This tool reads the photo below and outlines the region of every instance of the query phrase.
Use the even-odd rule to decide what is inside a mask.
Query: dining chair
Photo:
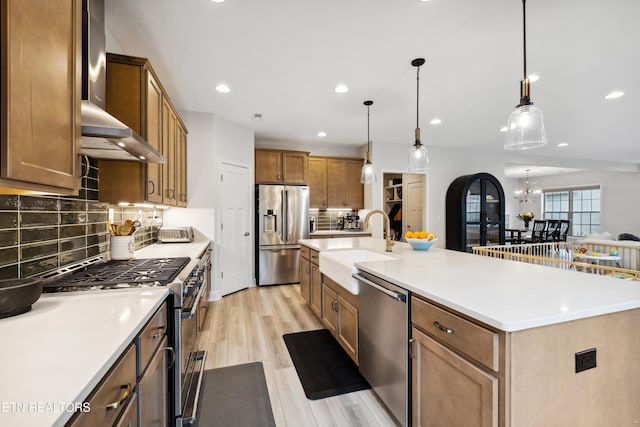
[[[545,235],[546,230],[547,222],[546,220],[534,220],[531,236],[532,237],[523,239],[523,243],[538,243],[542,242]]]
[[[560,220],[547,220],[547,222],[543,236],[543,242],[551,242],[558,241],[559,236],[560,224]]]
[[[568,231],[570,227],[570,220],[560,220],[560,227],[558,232],[557,241],[562,241],[566,242],[567,241]]]

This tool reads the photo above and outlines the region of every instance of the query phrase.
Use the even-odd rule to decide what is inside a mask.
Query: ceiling
[[[178,109],[214,113],[255,130],[256,139],[289,142],[358,145],[366,144],[366,100],[371,98],[371,140],[378,142],[412,145],[416,119],[416,69],[409,64],[416,57],[427,58],[420,72],[420,123],[423,144],[435,146],[503,151],[504,135],[500,130],[519,99],[519,82],[522,77],[522,3],[518,0],[328,0],[317,2],[294,0],[227,0],[220,4],[205,0],[106,0],[106,27],[124,53],[149,58]],[[529,73],[541,76],[532,86],[531,98],[544,114],[548,145],[530,153],[543,156],[640,163],[640,126],[635,125],[640,109],[640,80],[636,75],[640,65],[640,2],[636,0],[535,0],[527,2],[527,62]],[[621,99],[605,100],[603,96],[615,90],[626,93]],[[214,89],[220,82],[228,85],[232,92],[223,94]],[[344,95],[333,92],[341,82],[350,88]],[[434,117],[443,120],[438,126],[429,124]],[[328,134],[324,139],[316,136],[321,129]],[[263,115],[262,121],[253,120],[255,112]],[[561,141],[570,145],[557,148]]]

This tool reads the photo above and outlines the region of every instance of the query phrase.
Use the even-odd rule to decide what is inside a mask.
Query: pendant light
[[[527,149],[543,146],[547,144],[542,113],[538,108],[534,106],[530,99],[530,81],[527,76],[526,59],[526,19],[525,6],[526,0],[522,0],[523,14],[523,43],[524,75],[523,79],[520,83],[520,102],[510,116],[507,126],[507,133],[504,148],[508,150]]]
[[[370,100],[368,100],[363,103],[367,108],[367,153],[365,161],[362,168],[361,174],[361,178],[360,182],[363,184],[373,184],[375,181],[375,173],[373,165],[371,161],[370,143],[369,130],[369,125],[370,107],[374,102]]]
[[[408,172],[425,172],[429,167],[429,161],[428,152],[425,146],[421,142],[420,138],[419,117],[419,74],[420,68],[425,62],[425,58],[417,58],[411,61],[411,65],[417,68],[416,75],[417,84],[416,99],[417,102],[416,117],[415,142],[409,153],[409,157]]]

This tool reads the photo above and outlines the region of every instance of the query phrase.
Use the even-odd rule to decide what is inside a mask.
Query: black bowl
[[[43,286],[41,279],[33,278],[27,278],[25,279],[14,279],[0,280],[0,319],[24,313],[31,309],[31,305],[37,301],[40,297],[42,292]]]

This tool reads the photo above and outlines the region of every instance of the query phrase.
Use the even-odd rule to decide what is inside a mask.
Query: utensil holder
[[[110,255],[112,260],[128,260],[133,258],[135,249],[134,240],[134,235],[120,236],[116,236],[112,235],[110,238]]]

